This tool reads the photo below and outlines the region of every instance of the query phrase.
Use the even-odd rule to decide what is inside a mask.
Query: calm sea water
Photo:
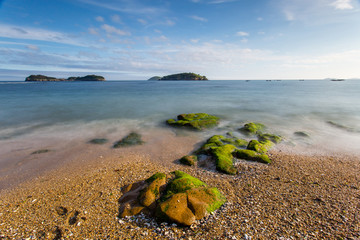
[[[38,139],[45,138],[70,139],[82,136],[86,138],[99,136],[103,137],[116,131],[139,130],[153,128],[165,128],[164,120],[172,118],[181,113],[204,112],[220,116],[223,120],[218,131],[223,133],[241,127],[245,122],[254,121],[266,124],[271,132],[280,134],[296,144],[296,140],[293,134],[296,131],[306,131],[311,137],[311,141],[327,143],[331,148],[336,147],[354,151],[359,148],[360,140],[360,81],[350,80],[341,82],[306,80],[308,81],[215,81],[193,82],[158,82],[150,81],[64,82],[31,83],[27,82],[0,82],[0,144],[18,141],[22,139]],[[347,127],[347,129],[330,125],[328,121]]]

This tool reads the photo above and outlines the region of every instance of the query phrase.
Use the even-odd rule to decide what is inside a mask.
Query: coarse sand
[[[200,167],[189,167],[178,164],[177,159],[193,151],[199,140],[191,136],[175,136],[170,134],[165,138],[152,138],[145,136],[147,144],[116,150],[99,146],[92,146],[91,154],[79,155],[77,160],[28,180],[12,188],[3,189],[0,193],[0,239],[360,239],[360,159],[347,154],[300,154],[276,149],[270,152],[272,163],[268,165],[243,161],[235,163],[240,174],[232,176],[219,173],[213,170]],[[170,172],[175,170],[182,170],[219,189],[227,197],[228,202],[218,210],[190,227],[184,227],[169,223],[162,223],[143,215],[118,219],[118,201],[121,196],[121,187],[134,182],[145,179],[157,172]],[[83,158],[92,159],[83,162]],[[51,152],[46,154],[51,158]]]

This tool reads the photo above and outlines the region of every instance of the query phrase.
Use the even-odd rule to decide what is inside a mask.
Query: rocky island
[[[206,76],[202,76],[198,74],[192,73],[180,73],[176,74],[169,75],[162,77],[156,76],[149,79],[149,81],[201,81],[208,80]]]
[[[66,79],[64,78],[60,78],[50,77],[43,75],[30,75],[24,80],[26,81],[30,81],[35,82],[33,81],[40,82],[49,82],[70,81],[105,81],[105,79],[103,76],[93,75],[87,75],[83,77],[70,77]]]

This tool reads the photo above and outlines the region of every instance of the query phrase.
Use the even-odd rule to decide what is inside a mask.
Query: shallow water
[[[220,116],[222,120],[220,128],[204,134],[206,136],[216,132],[234,131],[248,121],[255,121],[263,123],[269,127],[269,132],[281,134],[293,145],[300,144],[321,144],[332,150],[339,149],[353,153],[357,151],[360,141],[360,81],[350,80],[342,82],[311,80],[307,81],[210,81],[188,82],[123,81],[115,82],[50,82],[44,83],[22,82],[0,82],[0,155],[11,150],[8,146],[21,142],[23,149],[27,142],[30,148],[42,148],[46,143],[59,141],[84,140],[94,137],[109,137],[135,130],[139,131],[166,127],[164,121],[181,113],[204,112]],[[306,131],[312,139],[298,139],[292,134],[296,131]]]

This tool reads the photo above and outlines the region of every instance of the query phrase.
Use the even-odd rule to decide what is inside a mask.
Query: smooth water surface
[[[13,141],[29,136],[33,137],[40,136],[72,138],[84,135],[88,136],[100,133],[103,135],[116,129],[135,129],[165,127],[164,121],[181,113],[204,112],[220,116],[222,120],[221,127],[230,130],[238,128],[247,121],[256,121],[266,124],[272,132],[278,133],[290,139],[295,131],[305,131],[315,138],[326,140],[338,138],[340,144],[349,140],[349,147],[354,143],[359,144],[360,116],[360,81],[351,80],[340,82],[309,80],[305,81],[181,81],[177,82],[159,81],[79,82],[0,82],[0,142]],[[330,121],[347,128],[337,127],[328,123]]]

